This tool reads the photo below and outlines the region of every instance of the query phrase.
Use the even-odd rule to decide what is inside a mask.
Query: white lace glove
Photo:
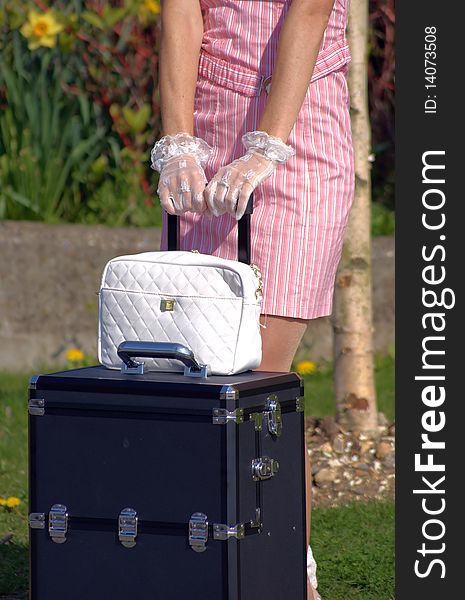
[[[315,600],[321,600],[320,596],[317,591],[318,583],[316,575],[317,566],[314,558],[312,550],[309,544],[307,551],[307,576],[314,590],[314,594]]]
[[[205,191],[206,201],[211,212],[216,216],[228,212],[238,220],[243,216],[250,196],[254,189],[274,172],[278,164],[284,162],[291,156],[295,155],[295,150],[280,139],[262,131],[248,132],[242,136],[242,141],[247,150],[246,154],[220,169],[208,184]]]
[[[170,214],[181,214],[188,211],[200,213],[210,212],[204,198],[204,192],[207,181],[203,168],[213,149],[203,139],[181,132],[173,136],[167,135],[156,142],[151,151],[151,167],[155,170],[161,172],[157,189],[162,207]]]

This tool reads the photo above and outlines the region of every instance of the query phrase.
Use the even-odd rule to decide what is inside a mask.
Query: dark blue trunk
[[[124,600],[181,600],[185,598],[215,600],[306,599],[305,530],[304,415],[302,409],[303,384],[296,373],[249,372],[227,377],[192,378],[176,373],[150,372],[144,375],[129,375],[97,366],[32,377],[29,393],[30,522],[37,526],[30,527],[30,600]],[[202,513],[208,518],[208,539],[203,552],[194,552],[189,541],[189,521],[194,513]],[[118,516],[125,507],[137,511],[137,531],[132,548],[124,546],[118,534]],[[49,531],[49,512],[56,503],[67,507],[66,532]],[[270,399],[282,411],[280,436],[278,412],[269,406]],[[225,537],[218,525],[229,525],[229,536]]]

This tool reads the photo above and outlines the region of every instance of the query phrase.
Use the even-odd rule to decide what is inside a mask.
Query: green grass
[[[372,502],[340,508],[314,509],[312,519],[312,545],[317,562],[320,590],[323,600],[390,600],[393,596],[393,503]],[[9,544],[0,544],[0,595],[25,593],[28,586],[27,462],[27,390],[30,374],[14,374],[0,373],[0,497],[17,496],[21,501],[20,506],[10,510],[0,506],[0,539],[8,533],[14,534]],[[332,365],[321,365],[315,374],[305,377],[306,412],[317,417],[334,413],[332,394]],[[388,419],[394,419],[394,361],[391,356],[376,358],[376,380],[379,409],[385,413]],[[50,368],[39,372],[53,372],[60,368]]]
[[[16,374],[0,374],[0,497],[16,496],[22,501],[19,507],[10,509],[0,506],[0,539],[9,533],[13,533],[13,537],[9,544],[0,544],[0,594],[24,592],[27,588],[28,572],[27,476],[27,388],[29,376]],[[11,408],[11,416],[7,416],[7,407]]]
[[[333,372],[331,363],[320,365],[315,373],[304,377],[305,401],[305,413],[310,416],[321,417],[334,414],[335,409],[334,404],[332,376]],[[395,420],[395,402],[394,371],[395,361],[392,355],[389,354],[377,356],[375,360],[375,380],[378,406],[378,410],[384,413],[389,421]]]
[[[359,503],[337,508],[319,508],[312,511],[311,545],[317,565],[318,588],[323,600],[391,600],[394,596],[394,501],[374,502]]]
[[[385,206],[380,202],[372,202],[371,207],[371,230],[372,236],[376,236],[393,235],[395,232],[395,212]]]

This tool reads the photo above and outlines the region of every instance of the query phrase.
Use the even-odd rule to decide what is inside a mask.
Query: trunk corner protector
[[[32,375],[29,380],[29,390],[36,390],[37,388],[37,384],[40,377],[40,375],[34,374],[36,375]]]
[[[304,379],[302,375],[299,373],[295,371],[292,372],[292,373],[297,376],[298,379],[300,383],[300,386],[303,387],[303,383]]]
[[[237,400],[239,397],[239,390],[236,390],[233,386],[229,385],[223,385],[220,391],[220,399],[233,400]]]

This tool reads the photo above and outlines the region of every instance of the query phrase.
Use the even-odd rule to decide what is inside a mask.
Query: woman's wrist
[[[277,102],[273,98],[269,96],[263,112],[257,124],[256,130],[266,132],[270,135],[278,138],[286,144],[293,127],[289,127],[289,114],[282,114],[282,108],[278,108],[278,115],[274,112],[272,104]]]
[[[184,154],[192,155],[198,164],[203,167],[210,157],[213,149],[210,145],[201,138],[194,136],[187,132],[178,132],[177,134],[164,136],[156,142],[151,150],[151,168],[160,172],[167,160],[175,156],[180,156]]]
[[[283,140],[264,131],[257,130],[245,133],[242,137],[242,141],[247,150],[253,148],[260,149],[265,156],[270,160],[280,163],[295,155],[295,151],[293,147],[286,144]]]

